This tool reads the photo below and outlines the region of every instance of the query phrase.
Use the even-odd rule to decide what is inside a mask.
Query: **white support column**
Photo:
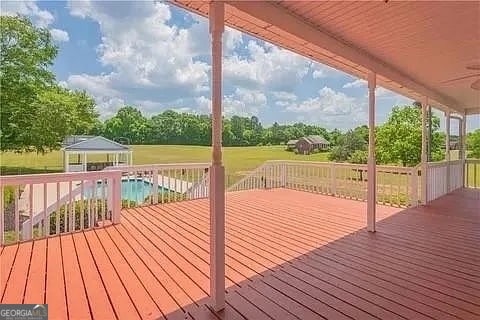
[[[445,160],[447,161],[446,174],[446,193],[450,192],[450,129],[451,115],[450,111],[446,111],[448,112],[445,112],[445,116],[446,126],[445,124],[446,129],[445,150]]]
[[[83,154],[83,162],[82,160],[83,167],[83,171],[85,171],[86,173],[87,169],[87,154],[85,151]]]
[[[225,172],[222,163],[222,37],[224,30],[224,6],[223,2],[217,1],[210,2],[209,31],[211,35],[212,55],[211,91],[212,97],[212,164],[210,168],[210,190],[209,194],[210,200],[210,296],[212,300],[212,307],[216,312],[225,308],[225,182]]]
[[[465,112],[461,121],[461,127],[460,134],[461,138],[460,143],[460,159],[463,163],[462,168],[462,177],[463,185],[465,188],[466,184],[466,172],[468,172],[466,168],[466,164],[465,161],[467,157],[466,140],[467,136],[466,133],[466,129],[467,115]]]
[[[427,202],[427,133],[427,112],[428,98],[424,98],[426,99],[422,102],[422,133],[421,156],[421,202],[424,206]]]
[[[467,135],[466,131],[467,119],[467,115],[468,114],[464,113],[462,123],[462,141],[461,145],[462,151],[462,160],[465,160],[467,157],[466,141]]]
[[[367,198],[367,230],[371,232],[376,232],[376,165],[375,142],[375,99],[376,79],[376,75],[374,72],[370,72],[368,76],[369,104],[369,119],[368,123],[369,129],[369,137],[368,160],[368,175]]]
[[[133,151],[130,151],[129,154],[129,164],[130,166],[133,165]]]
[[[69,153],[68,151],[64,151],[64,172],[69,172]]]
[[[116,153],[114,155],[114,166],[118,166],[118,155],[120,154]]]

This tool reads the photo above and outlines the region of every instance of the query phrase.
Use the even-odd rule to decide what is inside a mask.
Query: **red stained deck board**
[[[30,266],[23,303],[28,304],[43,304],[45,297],[45,287],[47,248],[47,239],[39,240],[33,242],[33,246],[31,260],[32,262]]]
[[[60,238],[59,236],[56,237],[48,238],[47,243],[47,268],[46,291],[46,302],[49,306],[49,317],[53,319],[66,319],[68,318],[66,297],[63,267],[62,252]]]
[[[105,229],[97,229],[95,232],[101,245],[104,249],[112,264],[115,268],[116,272],[124,285],[131,299],[136,306],[138,311],[143,319],[156,319],[162,316],[159,309],[155,302],[145,289],[145,285],[141,280],[139,275],[135,273],[129,263],[122,255],[119,249],[113,241],[109,237]]]
[[[168,319],[344,319],[401,319],[480,319],[480,248],[480,225],[479,221],[480,191],[461,190],[438,200],[427,207],[403,209],[378,206],[377,234],[370,234],[365,231],[365,203],[304,192],[282,189],[227,193],[226,237],[226,310],[216,314],[207,306],[209,286],[209,200],[204,199],[123,210],[120,225],[4,247],[0,253],[3,280],[20,279],[19,287],[8,281],[5,296],[34,303],[45,295],[53,319],[82,318],[109,319],[158,318],[164,316]],[[87,305],[84,311],[76,310]]]
[[[89,232],[85,232],[85,238],[97,267],[100,276],[105,285],[106,290],[109,297],[117,318],[123,317],[130,319],[141,319],[140,315],[128,293],[101,245],[95,233],[91,231]]]
[[[71,235],[67,235],[60,237],[61,242],[65,280],[65,290],[67,294],[67,299],[68,311],[71,319],[91,319],[88,302],[85,292],[84,284],[78,263],[76,252]]]
[[[99,273],[94,260],[86,242],[85,237],[83,233],[73,233],[73,239],[75,243],[75,247],[79,263],[79,267],[81,271],[88,300],[91,307],[92,314],[92,318],[99,319],[115,318],[115,314],[110,302],[109,298],[103,283],[101,275]]]
[[[14,263],[18,248],[18,245],[13,245],[2,248],[0,263],[0,300],[4,296],[6,285],[7,287],[7,282],[11,273],[13,264]]]
[[[2,299],[2,304],[14,303],[17,301],[23,301],[25,289],[27,281],[28,272],[30,264],[30,260],[32,252],[33,242],[27,242],[19,245],[18,251],[15,257],[15,261],[14,261],[9,279]]]

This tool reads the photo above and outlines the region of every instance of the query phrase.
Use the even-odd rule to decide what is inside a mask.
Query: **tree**
[[[475,131],[471,132],[467,135],[467,150],[469,151],[468,156],[472,158],[480,158],[480,129],[476,129]]]
[[[86,95],[85,92],[76,92],[61,88],[54,88],[41,92],[38,96],[38,100],[35,104],[35,117],[31,123],[29,129],[24,132],[23,137],[24,141],[29,141],[29,148],[42,153],[56,149],[60,147],[60,143],[66,136],[74,134],[86,134],[92,131],[98,116],[93,99]]]
[[[333,161],[337,161],[341,162],[349,160],[353,154],[357,151],[366,151],[368,144],[368,126],[361,126],[351,130],[347,131],[345,134],[339,137],[337,142],[337,146],[333,147],[329,156],[329,159]],[[356,160],[359,154],[354,156]]]
[[[1,87],[0,96],[1,113],[0,130],[1,150],[15,150],[20,151],[24,149],[30,150],[33,142],[29,136],[28,131],[37,116],[35,109],[38,101],[38,94],[43,91],[55,85],[53,73],[48,69],[57,53],[57,48],[52,42],[50,32],[44,28],[36,28],[27,18],[7,16],[0,16],[0,83]]]
[[[145,141],[148,130],[148,125],[147,118],[145,118],[139,110],[131,106],[126,106],[119,109],[116,115],[105,122],[105,134],[109,139],[127,138],[130,144],[140,144]]]
[[[395,106],[385,123],[377,128],[376,139],[376,149],[378,161],[382,163],[400,163],[404,166],[415,166],[420,162],[421,154],[422,129],[421,116],[421,109],[417,106]],[[432,139],[431,143],[434,159],[442,156],[442,136],[438,131],[440,125],[440,121],[438,117],[432,116]]]
[[[67,135],[88,133],[93,129],[94,123],[98,117],[93,100],[84,92],[75,92],[58,86],[54,75],[49,68],[52,64],[57,52],[57,48],[53,43],[48,29],[35,27],[27,18],[22,17],[0,16],[0,86],[0,149],[4,151],[8,150],[20,152],[25,151],[47,152],[60,147],[60,143]]]

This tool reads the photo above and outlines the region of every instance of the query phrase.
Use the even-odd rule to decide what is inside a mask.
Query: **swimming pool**
[[[121,188],[122,200],[134,201],[139,204],[144,202],[146,197],[147,197],[152,193],[153,184],[149,182],[142,179],[137,179],[134,178],[130,179],[122,179]]]
[[[128,179],[122,179],[121,186],[121,194],[122,200],[134,201],[138,204],[142,204],[147,197],[151,195],[153,187],[152,183],[143,179],[135,178]],[[103,192],[107,192],[108,188],[105,188],[105,191],[102,190],[102,183],[100,180],[97,184],[96,194],[98,198]],[[160,186],[158,188],[158,192],[165,191],[169,190]]]

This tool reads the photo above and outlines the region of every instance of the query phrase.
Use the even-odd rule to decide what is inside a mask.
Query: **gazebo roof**
[[[94,152],[103,151],[109,152],[122,151],[129,151],[130,147],[121,144],[101,136],[95,136],[84,140],[64,147],[63,150],[68,151],[76,151],[81,152],[96,151]]]

